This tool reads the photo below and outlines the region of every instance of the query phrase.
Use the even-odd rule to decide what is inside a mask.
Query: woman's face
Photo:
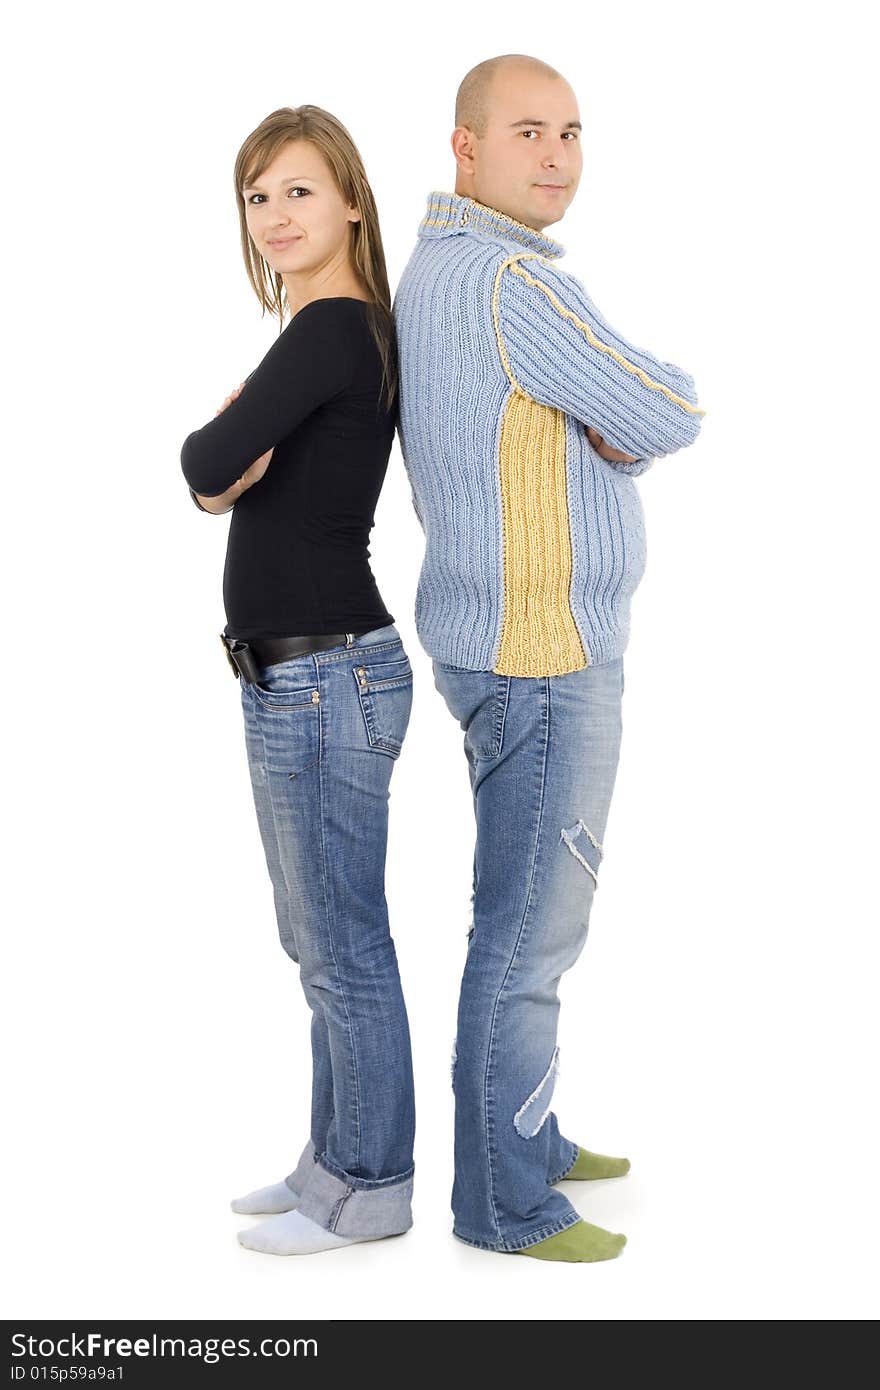
[[[359,214],[346,205],[320,152],[308,140],[289,141],[256,181],[243,190],[248,230],[256,247],[272,268],[280,273],[305,274],[347,263],[351,221],[359,221]]]

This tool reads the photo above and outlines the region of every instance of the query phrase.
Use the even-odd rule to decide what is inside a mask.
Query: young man
[[[619,753],[624,651],[628,641],[630,601],[645,566],[643,514],[634,479],[658,457],[694,443],[701,417],[691,375],[629,344],[601,317],[581,284],[557,266],[564,248],[543,231],[562,217],[578,188],[582,167],[578,108],[572,88],[552,67],[521,54],[484,61],[466,76],[458,92],[452,146],[457,165],[455,193],[433,192],[394,301],[401,369],[400,441],[427,544],[415,611],[419,637],[434,663],[435,682],[463,729],[477,823],[472,926],[459,1006],[453,1080],[456,1108],[453,1232],[475,1247],[574,1262],[613,1258],[626,1239],[583,1221],[554,1183],[624,1174],[629,1161],[590,1153],[562,1136],[551,1103],[557,1064],[558,982],[584,946]]]

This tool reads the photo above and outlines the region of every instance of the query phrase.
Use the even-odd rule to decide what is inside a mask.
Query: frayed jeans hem
[[[536,1232],[532,1232],[515,1241],[500,1245],[468,1237],[453,1228],[453,1235],[458,1239],[475,1248],[498,1253],[514,1253],[541,1242],[583,1220],[577,1212],[573,1212],[551,1226],[545,1227]]]

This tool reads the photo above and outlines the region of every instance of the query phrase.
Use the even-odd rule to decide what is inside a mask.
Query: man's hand
[[[636,462],[637,458],[614,448],[606,443],[601,435],[592,427],[586,427],[586,433],[591,444],[598,454],[607,461],[629,463]]]
[[[222,514],[230,510],[241,494],[262,478],[267,470],[274,451],[274,446],[256,460],[227,491],[218,497],[208,498],[196,494],[203,508],[216,514]],[[240,394],[245,383],[241,382],[225,399],[215,413],[215,416],[223,412]]]

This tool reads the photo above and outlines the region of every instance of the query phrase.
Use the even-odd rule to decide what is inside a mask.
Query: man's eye
[[[577,140],[577,131],[568,131],[563,134],[570,136],[573,142]]]

